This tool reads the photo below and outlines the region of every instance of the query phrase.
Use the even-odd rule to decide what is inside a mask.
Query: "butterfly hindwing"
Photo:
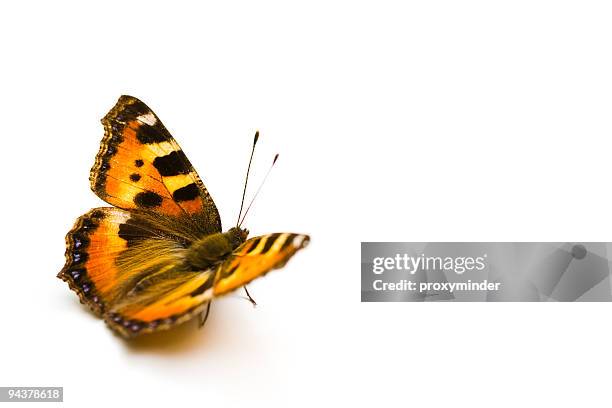
[[[107,207],[94,209],[79,218],[70,232],[66,235],[66,264],[58,276],[69,283],[70,288],[77,292],[81,301],[89,305],[96,314],[101,316],[136,286],[143,278],[156,276],[164,272],[183,268],[186,249],[193,240],[197,239],[196,231],[190,223],[183,223],[174,217],[147,212],[128,211],[118,208]]]
[[[218,296],[228,293],[245,285],[254,279],[265,274],[273,269],[281,268],[299,250],[307,246],[310,239],[308,235],[289,233],[274,233],[249,239],[240,246],[220,265],[215,278],[214,295]]]
[[[137,98],[123,95],[102,120],[105,133],[90,176],[92,190],[101,198],[110,204],[126,210],[135,209],[143,209],[173,216],[187,216],[208,227],[209,233],[221,232],[221,223],[218,211],[210,195],[193,167],[178,144],[152,110]]]
[[[212,297],[212,288],[214,281],[214,274],[212,269],[198,272],[177,268],[162,273],[156,278],[146,278],[136,286],[111,308],[105,318],[110,327],[125,337],[131,337],[138,335],[166,329],[189,320],[202,312]]]

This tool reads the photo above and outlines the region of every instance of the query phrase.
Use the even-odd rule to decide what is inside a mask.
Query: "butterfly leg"
[[[209,301],[207,304],[207,307],[205,311],[200,314],[200,318],[198,327],[201,328],[203,327],[206,322],[209,315],[211,304],[213,302]]]
[[[246,285],[243,287],[245,291],[249,301],[251,302],[254,307],[258,305],[257,304],[255,301],[251,296],[248,290]]]

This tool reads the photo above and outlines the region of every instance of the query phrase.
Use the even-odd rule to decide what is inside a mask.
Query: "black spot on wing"
[[[279,233],[273,233],[268,236],[263,248],[260,254],[264,254],[268,252],[274,243],[278,238],[281,234]]]
[[[85,269],[81,268],[76,268],[78,269],[74,269],[70,270],[67,272],[72,278],[75,282],[79,280],[86,272]]]
[[[143,160],[139,159],[135,160],[135,166],[138,167],[142,167],[144,164]]]
[[[120,225],[118,234],[120,238],[124,239],[129,247],[142,240],[154,235],[147,229],[135,222],[131,218],[127,222]]]
[[[200,193],[199,189],[195,183],[192,183],[185,186],[174,191],[172,195],[173,199],[178,202],[192,200],[198,197]]]
[[[167,130],[157,122],[154,126],[142,123],[138,128],[136,135],[139,142],[143,144],[151,144],[158,143],[170,140],[171,137]]]
[[[90,232],[94,230],[98,227],[98,223],[94,220],[88,217],[84,216],[84,217],[81,222],[80,228],[86,231],[90,231]]]
[[[133,118],[152,112],[148,106],[139,100],[135,100],[133,103],[129,104],[124,107],[123,113],[126,117]]]
[[[139,100],[135,98],[131,97],[122,96],[119,100],[117,104],[109,114],[113,120],[123,123],[130,121],[141,115],[151,112],[150,108],[145,104]],[[113,117],[113,113],[116,113]]]
[[[94,191],[103,196],[105,196],[105,188],[106,176],[102,174],[98,174],[96,177],[97,177],[95,181]]]
[[[104,211],[97,209],[95,210],[93,210],[90,215],[91,218],[97,221],[99,221],[105,218],[105,214]]]
[[[72,236],[72,244],[73,248],[78,250],[88,246],[89,245],[89,241],[88,237],[81,233],[77,232],[75,232]]]
[[[145,208],[149,208],[156,207],[160,206],[163,200],[159,194],[152,192],[146,191],[148,192],[141,192],[137,194],[134,198],[134,202],[138,207]]]
[[[153,162],[154,167],[157,169],[161,176],[175,176],[181,174],[187,174],[190,172],[190,168],[187,163],[189,163],[185,155],[182,150],[174,151],[169,154],[164,156],[156,157]]]
[[[129,176],[130,180],[134,182],[138,182],[141,178],[141,175],[137,173],[134,173]]]
[[[75,251],[71,253],[71,260],[73,264],[85,263],[88,258],[88,253],[84,252]]]

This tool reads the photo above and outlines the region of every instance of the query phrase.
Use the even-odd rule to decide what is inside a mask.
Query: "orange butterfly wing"
[[[183,225],[168,217],[128,211],[117,208],[107,207],[94,209],[79,218],[70,232],[66,235],[66,264],[58,276],[69,284],[70,288],[76,291],[81,301],[89,306],[97,315],[102,316],[111,304],[115,303],[119,299],[142,278],[182,264],[186,246],[195,239],[191,234],[191,226],[187,224]]]
[[[308,235],[289,233],[275,233],[249,239],[235,250],[220,266],[216,276],[213,292],[215,296],[219,296],[239,288],[245,285],[254,279],[265,274],[271,270],[283,267],[296,252],[307,246],[310,240]]]
[[[214,271],[192,271],[184,261],[189,243],[193,241],[189,224],[181,225],[172,217],[134,212],[108,207],[94,209],[79,218],[67,236],[66,263],[58,277],[67,282],[78,295],[82,303],[87,304],[97,316],[103,317],[113,329],[126,337],[165,328],[189,319],[200,312],[212,295],[212,290],[204,294],[203,285],[213,286]]]
[[[219,213],[211,197],[200,178],[178,144],[152,110],[145,104],[136,98],[124,95],[102,120],[105,133],[90,176],[91,188],[101,198],[110,204],[123,209],[143,209],[173,216],[189,216],[199,225],[206,226],[206,233],[221,232],[221,223]]]
[[[214,271],[210,269],[202,272],[195,272],[183,270],[178,273],[171,271],[164,274],[147,288],[129,293],[118,303],[112,307],[105,317],[106,322],[111,328],[125,337],[129,337],[166,329],[189,320],[201,313],[207,306],[212,297],[211,288],[214,280]]]

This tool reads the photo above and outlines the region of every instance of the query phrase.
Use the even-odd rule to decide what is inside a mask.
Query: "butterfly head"
[[[227,231],[227,235],[231,243],[233,250],[239,246],[246,241],[248,236],[249,232],[246,228],[234,227]]]

